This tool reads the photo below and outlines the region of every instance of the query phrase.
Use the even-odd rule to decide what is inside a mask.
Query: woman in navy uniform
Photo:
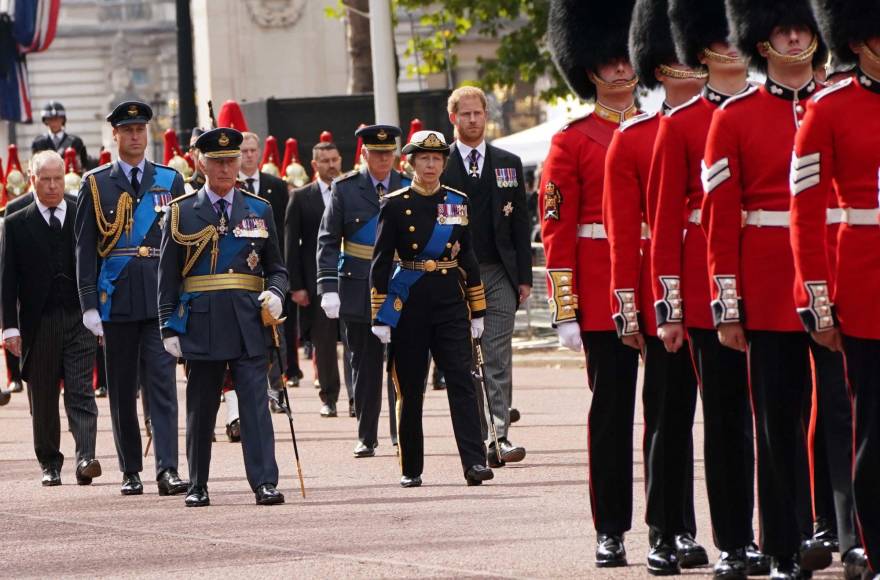
[[[414,169],[413,184],[387,196],[380,212],[371,272],[373,333],[384,343],[391,343],[389,363],[397,394],[398,435],[403,487],[420,487],[424,461],[422,413],[426,380],[431,354],[445,376],[453,426],[466,481],[470,485],[478,485],[494,476],[486,464],[486,450],[481,437],[478,406],[474,382],[471,375],[473,361],[470,337],[477,338],[482,334],[486,302],[468,225],[468,200],[465,194],[444,186],[439,181],[449,155],[449,148],[442,134],[434,131],[419,131],[403,149]],[[396,253],[401,261],[391,276]]]

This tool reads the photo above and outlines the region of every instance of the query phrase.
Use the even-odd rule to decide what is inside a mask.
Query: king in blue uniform
[[[266,377],[271,333],[263,324],[261,310],[265,309],[276,321],[282,312],[282,299],[288,290],[288,277],[280,251],[271,206],[263,199],[234,187],[240,164],[241,133],[232,128],[216,128],[201,135],[195,145],[201,152],[199,163],[207,181],[200,190],[173,200],[163,233],[159,271],[159,314],[164,345],[172,355],[186,359],[187,455],[191,484],[184,504],[189,507],[209,506],[208,483],[212,439],[225,370],[229,367],[239,402],[241,437],[247,479],[259,505],[283,504],[284,496],[277,490],[278,470],[274,450],[274,434],[269,412]]]
[[[84,175],[79,193],[75,221],[77,278],[84,325],[96,336],[103,337],[112,427],[120,469],[123,474],[121,493],[125,495],[141,495],[142,448],[136,402],[138,383],[142,385],[150,402],[159,495],[180,494],[189,484],[178,477],[178,422],[176,380],[176,359],[164,351],[159,332],[156,295],[161,220],[171,199],[184,191],[183,177],[172,168],[146,160],[147,125],[153,115],[150,107],[142,102],[128,101],[118,104],[107,117],[119,150],[119,159]],[[139,367],[145,376],[138,376]]]

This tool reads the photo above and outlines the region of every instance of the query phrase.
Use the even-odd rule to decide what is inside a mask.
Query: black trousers
[[[663,535],[686,533],[697,534],[693,500],[693,425],[697,394],[696,377],[687,344],[676,353],[668,353],[658,337],[646,336],[646,350],[643,393],[643,402],[645,427],[643,451],[646,479],[646,521],[653,532]]]
[[[598,533],[622,534],[630,529],[632,520],[633,460],[632,436],[639,352],[622,343],[614,331],[590,331],[582,333],[586,356],[588,384],[592,394],[588,423],[589,482],[591,506],[595,529]]]
[[[312,300],[307,308],[300,309],[300,316],[308,317],[312,342],[314,346],[317,374],[320,385],[319,395],[322,402],[335,404],[338,400],[340,389],[340,377],[337,350],[337,345],[339,333],[339,319],[328,319],[321,307],[318,300]]]
[[[746,354],[721,346],[716,330],[688,328],[694,363],[699,380],[704,422],[704,458],[707,490],[715,545],[719,550],[728,551],[749,545],[754,539],[752,516],[754,509],[754,433],[752,411],[750,404]]]
[[[229,361],[211,361],[193,360],[187,361],[187,379],[186,396],[187,414],[186,443],[190,482],[192,486],[208,486],[212,442],[224,376],[227,366],[231,373],[235,392],[238,398],[242,448],[247,478],[253,491],[263,484],[278,485],[278,470],[274,449],[274,433],[268,406],[268,396],[266,386],[268,361],[266,355]]]
[[[4,348],[5,361],[7,372],[7,380],[9,383],[16,381],[21,382],[22,378],[20,364],[20,358],[16,356],[8,349]]]
[[[143,470],[142,460],[143,454],[137,408],[137,393],[140,382],[149,400],[157,476],[167,469],[178,469],[178,410],[176,380],[176,359],[165,351],[161,338],[158,321],[152,319],[132,322],[104,322],[105,358],[112,426],[120,470],[124,473],[137,473]],[[139,377],[138,368],[147,375]]]
[[[854,490],[855,509],[858,519],[862,544],[868,556],[872,570],[880,573],[880,502],[877,497],[880,486],[880,340],[844,336],[844,348],[846,357],[847,373],[854,396],[855,441]]]
[[[344,324],[346,339],[351,355],[352,376],[356,414],[358,423],[358,439],[367,446],[378,444],[378,425],[382,401],[384,346],[372,333],[371,324],[346,320]],[[393,413],[391,423],[392,439],[397,438]]]
[[[97,387],[107,387],[106,370],[106,366],[103,345],[98,345],[96,353],[97,381]]]
[[[60,450],[60,420],[58,403],[60,392],[60,382],[64,380],[64,404],[70,430],[74,439],[77,462],[95,457],[98,409],[96,405],[92,384],[93,364],[97,342],[95,337],[82,325],[80,309],[54,309],[42,315],[39,328],[27,359],[28,392],[31,411],[35,453],[42,467],[61,469],[64,457]]]
[[[811,393],[811,376],[808,335],[804,332],[750,331],[747,336],[751,394],[756,420],[759,508],[762,552],[774,557],[792,556],[798,552],[801,541],[812,534],[812,518],[807,449],[807,434],[802,411]]]
[[[289,378],[302,375],[297,354],[299,343],[299,323],[298,310],[297,305],[291,300],[289,293],[285,298],[285,311],[287,314],[287,319],[284,324],[285,352],[285,365],[284,374]]]
[[[469,320],[461,315],[442,320],[432,318],[430,309],[423,308],[418,296],[411,295],[397,327],[392,330],[391,357],[391,371],[397,395],[398,438],[402,475],[413,477],[421,475],[424,467],[424,442],[422,416],[426,381],[432,356],[446,378],[446,390],[454,433],[463,471],[475,465],[486,465],[486,450],[480,431],[480,411],[472,373],[473,363]]]
[[[821,514],[836,524],[841,555],[859,544],[856,536],[853,497],[852,470],[852,441],[853,429],[852,406],[846,382],[843,354],[833,352],[810,340],[810,347],[815,365],[816,421],[811,452],[813,470],[814,508],[817,516]],[[832,499],[830,510],[827,499],[830,495]]]

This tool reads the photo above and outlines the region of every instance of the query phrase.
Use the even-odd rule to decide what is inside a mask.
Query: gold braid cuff
[[[133,221],[133,204],[131,196],[126,192],[122,192],[117,202],[116,216],[112,224],[107,220],[103,212],[98,187],[94,175],[89,175],[89,185],[93,203],[98,231],[102,238],[97,247],[97,253],[102,258],[106,258],[118,242],[124,231],[130,238]]]
[[[212,243],[211,256],[211,274],[215,274],[219,248],[219,235],[215,226],[209,225],[193,234],[182,234],[179,229],[179,215],[180,209],[178,204],[174,203],[171,206],[171,234],[173,241],[187,248],[187,255],[181,274],[185,278],[209,243]]]
[[[661,74],[667,77],[677,79],[704,79],[708,78],[708,72],[700,69],[694,70],[683,70],[677,69],[661,63],[659,70]]]
[[[548,290],[551,315],[551,321],[555,324],[577,320],[576,312],[578,307],[578,297],[573,292],[574,277],[572,269],[552,269],[547,271],[549,285]]]
[[[767,52],[776,59],[787,64],[798,64],[810,61],[818,48],[818,40],[817,36],[814,36],[811,43],[807,49],[796,55],[786,55],[779,52],[773,47],[769,41],[766,41],[762,43]]]

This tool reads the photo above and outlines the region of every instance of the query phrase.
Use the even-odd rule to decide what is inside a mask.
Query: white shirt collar
[[[36,206],[47,223],[49,223],[51,215],[50,208],[42,203],[36,195],[34,195]],[[56,210],[55,215],[63,225],[66,213],[67,204],[65,199],[63,197]]]
[[[212,205],[216,204],[216,203],[221,197],[210,189],[210,187],[206,184],[204,187],[206,193]],[[235,192],[235,188],[232,188],[227,195],[223,197],[228,203],[228,208],[231,208],[233,201]]]
[[[118,159],[118,162],[126,178],[130,179],[131,171],[134,166],[130,165],[121,159]],[[141,182],[143,179],[146,161],[143,157],[137,166],[139,170],[138,178]]]
[[[476,149],[480,155],[481,160],[485,158],[486,148],[486,143],[484,139],[476,148],[471,147],[467,145],[460,141],[457,142],[457,147],[463,159],[467,159],[473,149]]]
[[[240,176],[242,181],[246,181],[248,179],[253,179],[256,181],[255,182],[260,180],[260,173],[258,169],[254,174],[250,175],[247,175],[242,172],[240,172]]]
[[[59,132],[55,133],[54,133],[50,131],[50,135],[51,135],[53,139],[59,141],[63,139],[65,135],[65,130],[62,128]]]

